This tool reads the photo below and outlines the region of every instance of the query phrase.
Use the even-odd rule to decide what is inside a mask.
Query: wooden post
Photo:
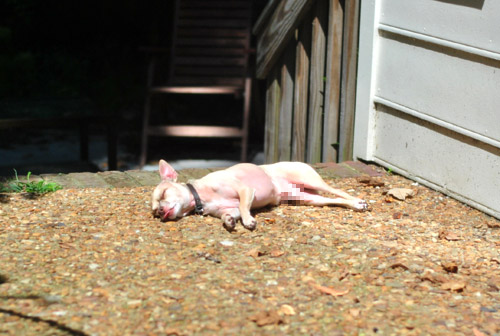
[[[249,126],[250,106],[251,100],[252,80],[249,76],[245,80],[245,84],[243,100],[243,105],[244,113],[243,117],[242,134],[243,132],[242,139],[242,147],[240,159],[241,162],[247,162],[248,144],[248,140],[249,136],[248,131]]]
[[[328,13],[329,17],[327,45],[326,76],[325,91],[325,112],[323,138],[323,151],[322,162],[338,162],[338,144],[340,96],[342,47],[343,23],[343,9],[339,0],[329,0],[329,8]]]
[[[279,122],[279,154],[278,161],[289,161],[292,159],[291,152],[292,145],[293,109],[294,85],[293,81],[295,74],[295,43],[289,43],[283,58],[283,63],[281,67],[281,100]]]
[[[309,110],[307,140],[307,162],[312,163],[321,162],[322,150],[323,115],[324,99],[325,72],[326,37],[327,5],[327,0],[318,0],[312,10],[313,14],[311,48],[311,55],[309,97]]]
[[[278,160],[279,113],[280,111],[280,83],[276,71],[272,70],[268,75],[266,97],[266,114],[265,137],[264,141],[265,143],[265,157],[266,163],[271,163],[279,161]]]
[[[357,67],[357,56],[359,21],[359,0],[345,0],[344,33],[342,69],[342,81],[340,127],[339,146],[339,161],[343,161],[352,160],[353,155],[352,150],[354,127],[355,99]]]
[[[306,146],[305,142],[306,138],[307,122],[307,118],[309,79],[309,70],[310,60],[308,51],[310,51],[311,28],[310,21],[308,16],[298,31],[298,40],[296,54],[294,100],[294,130],[292,142],[292,160],[305,162],[306,156]]]

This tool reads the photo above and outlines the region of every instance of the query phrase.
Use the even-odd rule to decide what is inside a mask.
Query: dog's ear
[[[159,173],[162,180],[163,181],[167,180],[169,181],[176,182],[177,178],[177,172],[164,160],[160,160],[159,163]]]

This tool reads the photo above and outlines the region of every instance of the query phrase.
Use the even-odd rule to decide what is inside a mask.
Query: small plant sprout
[[[17,171],[14,168],[15,175],[15,179],[9,182],[5,185],[0,188],[0,192],[11,192],[18,193],[25,192],[31,194],[40,195],[56,191],[63,188],[57,183],[55,182],[47,182],[43,180],[37,181],[30,181],[31,172],[28,172],[26,178],[26,182],[22,181],[19,179]]]

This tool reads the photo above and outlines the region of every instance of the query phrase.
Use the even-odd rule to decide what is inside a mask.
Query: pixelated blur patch
[[[300,203],[305,200],[300,195],[306,191],[303,184],[292,184],[291,191],[285,192],[282,193],[282,203],[286,204],[290,204],[292,205]],[[310,192],[309,189],[308,192]]]

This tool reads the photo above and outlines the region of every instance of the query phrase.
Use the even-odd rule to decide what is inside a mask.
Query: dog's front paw
[[[351,208],[358,211],[366,211],[368,210],[368,206],[367,202],[361,199],[356,199],[352,201]]]
[[[255,218],[251,216],[250,217],[244,220],[242,218],[242,223],[245,228],[249,230],[253,230],[256,228],[257,222]]]
[[[222,216],[223,224],[224,222],[224,226],[228,231],[232,231],[234,230],[236,225],[236,221],[234,217],[229,214],[225,214]]]

